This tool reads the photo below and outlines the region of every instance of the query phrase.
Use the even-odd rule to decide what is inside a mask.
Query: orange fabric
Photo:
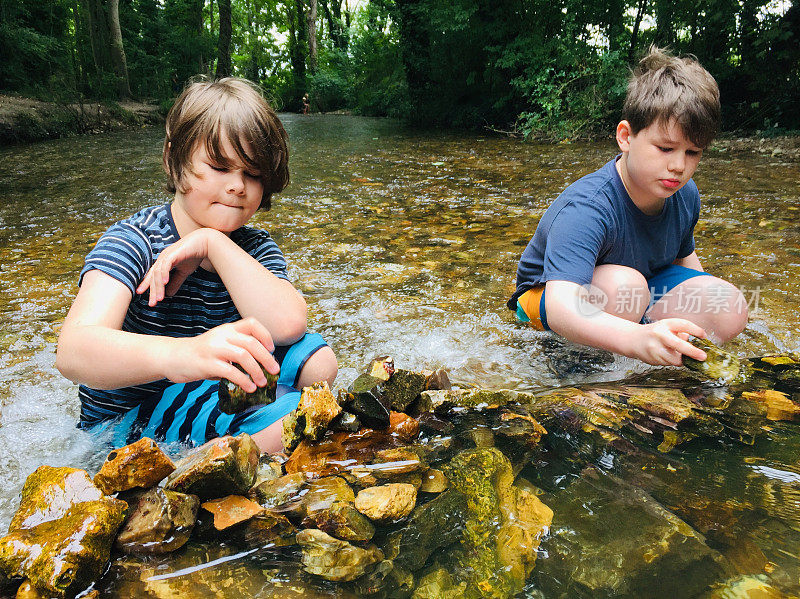
[[[545,286],[537,286],[523,293],[517,300],[518,305],[522,308],[525,313],[530,319],[530,325],[538,330],[544,330],[540,316],[540,302],[545,289]]]

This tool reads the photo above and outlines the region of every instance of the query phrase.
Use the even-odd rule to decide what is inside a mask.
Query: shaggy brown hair
[[[707,148],[719,130],[720,114],[719,88],[712,75],[700,65],[694,57],[676,57],[652,45],[650,50],[634,70],[628,84],[627,93],[622,112],[622,119],[628,121],[634,134],[656,122],[664,126],[674,119],[689,140],[700,148]]]
[[[167,189],[173,194],[178,190],[186,193],[185,172],[191,173],[191,156],[198,143],[204,143],[210,158],[222,166],[231,166],[221,150],[221,135],[226,135],[233,146],[240,161],[249,168],[259,173],[263,186],[263,194],[260,208],[270,209],[272,194],[282,191],[289,183],[287,135],[279,119],[255,85],[244,79],[230,77],[215,81],[194,82],[185,88],[168,114],[163,152],[163,165],[168,177]],[[245,150],[245,146],[249,146],[250,155]]]

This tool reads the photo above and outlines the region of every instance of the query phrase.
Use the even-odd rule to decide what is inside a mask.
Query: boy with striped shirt
[[[281,418],[294,409],[300,396],[295,390],[324,379],[332,384],[337,372],[336,357],[320,336],[306,331],[306,302],[289,281],[284,256],[266,231],[245,226],[259,208],[269,209],[272,194],[283,190],[289,182],[287,136],[278,118],[257,90],[243,79],[229,78],[218,81],[194,83],[184,90],[167,117],[163,161],[174,200],[168,204],[147,208],[109,228],[87,257],[79,279],[80,290],[66,318],[59,340],[56,365],[65,376],[80,384],[81,428],[95,430],[112,422],[116,423],[115,443],[122,445],[145,435],[160,440],[200,444],[219,435],[249,432],[263,451],[280,451]],[[277,401],[234,415],[222,414],[218,407],[218,380],[225,377],[250,393],[267,382],[261,367],[271,374],[280,373]]]

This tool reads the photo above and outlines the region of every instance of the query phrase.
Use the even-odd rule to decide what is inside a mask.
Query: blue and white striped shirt
[[[144,209],[128,219],[118,222],[107,230],[87,256],[80,277],[80,282],[88,270],[97,269],[122,282],[132,292],[132,299],[122,326],[122,330],[135,333],[173,337],[190,337],[199,335],[219,325],[242,319],[218,274],[199,268],[190,275],[174,295],[166,297],[154,307],[148,306],[148,293],[136,294],[135,290],[163,249],[180,239],[172,217],[170,203]],[[165,379],[155,382],[113,390],[98,390],[83,386],[78,389],[81,402],[80,428],[85,428],[120,415],[150,398],[157,399],[170,382]],[[288,280],[287,266],[282,253],[267,232],[249,227],[241,227],[230,235],[233,241],[278,277]]]

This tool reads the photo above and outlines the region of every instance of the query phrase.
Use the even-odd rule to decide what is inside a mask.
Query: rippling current
[[[337,385],[349,384],[374,355],[391,354],[398,366],[413,369],[447,367],[456,382],[484,387],[531,390],[577,383],[617,381],[648,370],[647,365],[567,344],[516,323],[504,303],[512,291],[516,263],[548,204],[569,183],[601,166],[616,153],[612,141],[539,146],[497,136],[410,130],[393,121],[344,116],[282,116],[290,137],[292,182],[285,192],[274,198],[272,211],[257,214],[253,223],[268,230],[285,253],[294,285],[304,293],[309,307],[309,327],[321,333],[337,353],[341,367]],[[53,368],[58,329],[77,290],[77,276],[87,252],[107,226],[147,206],[168,201],[160,165],[161,129],[143,129],[0,149],[0,479],[0,530],[7,527],[26,476],[41,464],[98,467],[107,451],[75,427],[79,408],[76,388]],[[800,163],[777,156],[719,147],[708,150],[695,177],[704,202],[695,236],[704,268],[741,286],[751,303],[750,324],[730,348],[742,356],[800,349],[800,329],[796,317],[800,279]],[[781,425],[774,436],[748,447],[709,443],[654,457],[640,468],[681,472],[679,479],[664,485],[681,485],[683,495],[710,495],[774,515],[783,526],[750,540],[789,577],[786,587],[800,589],[800,567],[796,549],[800,540],[800,437],[791,425]],[[281,567],[244,567],[254,586],[271,594],[282,579]],[[643,475],[605,456],[593,464],[636,484]],[[563,470],[570,473],[575,456],[564,454]],[[750,495],[766,487],[768,498]]]

